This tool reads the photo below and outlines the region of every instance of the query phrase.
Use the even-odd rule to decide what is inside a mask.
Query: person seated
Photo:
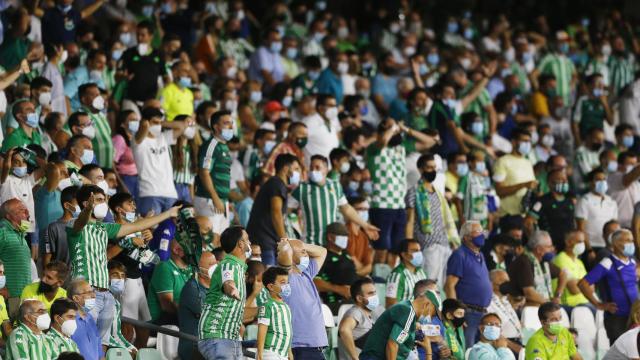
[[[9,337],[6,348],[7,350],[7,359],[49,359],[51,350],[48,343],[43,332],[48,329],[51,323],[51,319],[44,305],[40,300],[32,299],[27,299],[21,303],[19,309],[18,324]]]
[[[45,335],[50,344],[51,356],[52,359],[57,358],[59,354],[69,351],[74,352],[79,352],[78,346],[71,338],[77,330],[76,316],[78,308],[75,302],[66,298],[61,298],[54,301],[51,307],[50,313],[51,323],[51,327],[46,335]]]
[[[586,248],[585,239],[585,234],[579,230],[575,230],[566,234],[564,239],[565,243],[564,251],[560,252],[552,261],[558,268],[567,273],[567,285],[561,297],[561,303],[569,313],[571,308],[578,306],[587,306],[595,313],[595,308],[590,304],[588,299],[581,293],[577,283],[588,273],[579,257],[584,253]]]
[[[137,352],[136,347],[127,340],[123,334],[121,324],[122,308],[121,301],[125,290],[126,270],[127,270],[124,264],[116,260],[111,260],[108,264],[108,270],[110,285],[109,290],[114,297],[115,304],[113,322],[109,334],[109,340],[107,346],[109,347],[126,349],[134,359]]]
[[[503,325],[502,330],[503,335],[508,339],[508,346],[513,352],[518,353],[521,349],[521,336],[522,336],[520,319],[510,300],[514,298],[512,294],[513,290],[509,280],[509,276],[505,270],[496,269],[490,272],[490,279],[492,284],[493,292],[491,302],[487,309],[487,312],[494,313],[498,315]],[[517,296],[520,300],[524,300],[524,296]]]
[[[59,261],[52,261],[45,266],[44,269],[42,279],[38,282],[31,283],[24,288],[21,295],[21,300],[30,299],[35,299],[40,300],[44,305],[48,312],[53,302],[58,299],[67,297],[67,291],[62,287],[68,275],[68,269],[67,265]]]
[[[562,314],[560,305],[553,302],[546,302],[539,307],[538,312],[538,316],[543,327],[535,332],[532,337],[528,340],[525,350],[525,359],[554,360],[577,360],[582,358],[578,352],[573,337],[567,328],[561,324]]]
[[[348,244],[348,232],[346,226],[341,223],[334,222],[328,225],[326,230],[327,236],[327,258],[318,275],[314,278],[314,282],[323,300],[332,310],[336,314],[341,304],[351,297],[349,288],[358,276],[355,269],[355,265],[349,254],[345,251]]]
[[[479,329],[480,337],[480,341],[471,348],[468,359],[471,360],[515,360],[515,356],[508,346],[508,340],[502,333],[501,329],[502,323],[500,317],[494,313],[487,313],[481,319]]]
[[[351,298],[355,304],[344,315],[339,325],[339,335],[338,344],[339,358],[344,359],[358,359],[360,352],[368,333],[374,325],[374,312],[380,309],[380,303],[374,282],[369,278],[362,278],[355,281],[350,288]]]

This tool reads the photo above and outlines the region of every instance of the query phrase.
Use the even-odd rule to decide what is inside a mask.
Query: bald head
[[[37,328],[35,324],[37,318],[40,314],[45,313],[46,315],[46,309],[44,305],[40,300],[34,299],[25,299],[21,304],[19,308],[19,320],[23,323],[31,328]]]
[[[211,222],[208,217],[204,216],[196,216],[195,218],[198,225],[200,229],[201,234],[209,233],[212,229],[212,225]]]
[[[202,253],[198,264],[201,269],[207,269],[207,270],[212,266],[217,263],[217,261],[213,253],[208,251]]]
[[[492,284],[492,289],[494,293],[499,294],[501,294],[499,290],[501,285],[507,282],[510,280],[508,275],[506,271],[498,269],[495,269],[490,272],[490,280]]]

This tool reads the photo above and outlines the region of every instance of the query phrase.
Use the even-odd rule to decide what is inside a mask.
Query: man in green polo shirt
[[[11,333],[6,346],[7,354],[7,359],[48,360],[52,358],[50,352],[49,343],[43,331],[48,330],[51,320],[44,306],[39,300],[26,300],[20,305],[19,312],[18,326]]]
[[[434,298],[430,291],[418,293],[414,293],[414,299],[402,301],[389,308],[378,318],[370,331],[360,355],[360,360],[406,359],[416,344],[422,346],[428,358],[432,355],[431,343],[439,339],[425,336],[422,340],[416,340],[416,325],[422,322],[423,317],[429,317],[436,312],[432,302]]]
[[[221,246],[227,255],[213,272],[210,285],[203,308],[199,324],[199,338],[198,349],[206,360],[230,360],[242,358],[242,346],[240,342],[240,329],[242,325],[243,316],[250,315],[245,313],[246,292],[245,275],[247,267],[245,260],[251,256],[251,244],[245,230],[237,225],[225,230],[221,235]],[[257,315],[257,310],[252,308],[253,315]]]
[[[193,272],[190,266],[183,260],[184,256],[184,252],[178,241],[171,241],[170,245],[171,249],[171,256],[169,260],[162,262],[155,267],[149,287],[148,303],[151,316],[153,321],[157,321],[162,324],[170,323],[177,326],[177,316],[182,290],[188,280],[193,276]]]
[[[229,210],[228,206],[230,187],[230,173],[232,160],[227,142],[233,138],[234,132],[232,126],[233,122],[230,111],[222,110],[211,115],[211,126],[214,136],[200,147],[198,158],[198,171],[195,181],[195,190],[194,207],[198,215],[209,217],[214,235],[214,244],[218,243],[221,234],[229,225]]]
[[[103,342],[108,342],[111,327],[113,320],[115,301],[109,290],[109,279],[107,263],[107,245],[109,240],[115,240],[124,236],[147,229],[171,217],[177,217],[179,206],[174,207],[158,215],[140,219],[135,222],[123,224],[102,223],[108,211],[105,193],[100,187],[93,185],[84,185],[77,191],[76,198],[81,211],[78,217],[66,230],[72,266],[72,279],[81,277],[93,287],[96,293],[96,305],[91,311],[92,316],[96,319],[98,329]]]
[[[17,199],[11,199],[3,203],[1,209],[5,215],[4,219],[0,220],[0,261],[4,264],[4,268],[6,276],[6,286],[9,292],[8,307],[10,317],[14,319],[20,304],[20,296],[25,286],[31,283],[31,265],[30,250],[25,239],[26,232],[29,228],[29,213],[24,203]]]
[[[88,83],[80,86],[78,90],[78,95],[82,106],[82,110],[88,114],[95,130],[95,134],[92,139],[93,149],[98,164],[104,168],[109,168],[113,167],[113,159],[114,151],[111,134],[111,128],[105,114],[102,112],[105,108],[105,102],[98,86],[94,83]]]
[[[35,105],[30,100],[23,100],[14,104],[12,109],[14,118],[18,121],[18,128],[16,129],[7,136],[3,142],[0,151],[4,153],[13,147],[25,146],[27,145],[34,144],[41,145],[41,137],[38,128],[39,119],[35,109]]]
[[[540,306],[538,312],[538,316],[542,324],[542,328],[535,332],[533,336],[528,340],[525,351],[525,360],[566,360],[570,359],[575,360],[582,358],[577,351],[573,336],[567,328],[563,327],[561,323],[562,317],[561,308],[558,304],[551,302],[547,302]]]
[[[587,81],[588,93],[578,99],[574,109],[572,128],[573,134],[579,145],[592,128],[604,129],[604,120],[612,126],[614,120],[612,111],[609,106],[602,75],[596,73],[587,77]]]

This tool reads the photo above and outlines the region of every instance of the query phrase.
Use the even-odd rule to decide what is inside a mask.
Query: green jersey
[[[33,331],[23,324],[21,323],[10,334],[6,347],[6,356],[7,360],[48,360],[52,359],[49,343],[44,334],[37,335],[33,333]]]
[[[386,146],[381,148],[375,143],[369,146],[366,151],[367,161],[367,168],[370,170],[373,184],[373,191],[371,199],[371,208],[390,209],[405,209],[404,196],[407,190],[406,181],[406,151],[404,146]]]
[[[466,358],[464,357],[466,350],[465,339],[464,332],[462,327],[454,328],[449,324],[445,323],[445,340],[452,354],[452,358],[456,360],[463,360]]]
[[[98,165],[104,168],[112,168],[113,164],[114,150],[111,133],[111,128],[105,115],[101,112],[93,113],[89,108],[83,108],[82,110],[88,113],[89,116],[95,129],[95,135],[92,141],[93,148]]]
[[[71,338],[64,335],[57,331],[55,328],[51,327],[47,334],[46,333],[45,338],[48,342],[49,350],[50,348],[51,359],[54,359],[58,357],[58,355],[64,352],[79,352],[77,345]]]
[[[269,350],[278,354],[283,357],[287,357],[290,346],[291,348],[292,335],[291,312],[289,306],[282,301],[275,300],[270,298],[259,310],[258,319],[258,324],[267,326],[267,330],[264,349]]]
[[[24,288],[31,283],[31,263],[30,259],[31,255],[30,249],[25,240],[25,233],[17,230],[14,227],[8,220],[2,219],[0,222],[0,259],[4,264],[4,270],[6,274],[6,286],[9,293],[9,297],[20,297]]]
[[[542,58],[537,68],[541,74],[551,74],[555,76],[556,80],[556,91],[558,95],[563,97],[564,104],[569,104],[572,87],[571,83],[575,72],[575,67],[572,61],[564,55],[555,53],[550,53]]]
[[[596,128],[603,129],[606,116],[606,114],[604,106],[599,98],[593,98],[586,96],[582,96],[578,100],[575,106],[573,117],[574,122],[577,122],[579,127],[580,133],[583,137],[587,135],[591,129]]]
[[[180,268],[173,260],[169,259],[168,261],[164,261],[155,267],[149,286],[149,290],[148,303],[151,317],[154,321],[161,316],[162,312],[158,295],[164,293],[172,293],[174,303],[180,303],[181,293],[183,288],[187,282],[193,275],[191,267]]]
[[[174,168],[174,182],[177,184],[192,184],[194,180],[195,176],[192,170],[191,148],[187,143],[180,151],[182,151],[183,161],[182,168]]]
[[[421,267],[417,267],[413,273],[409,268],[408,270],[402,262],[397,267],[392,270],[387,279],[386,297],[396,299],[398,302],[406,300],[412,299],[414,286],[417,281],[427,279],[426,274]]]
[[[256,303],[258,307],[265,305],[268,300],[271,299],[269,292],[265,287],[263,287],[258,295],[256,299]]]
[[[199,324],[199,335],[200,339],[219,339],[240,340],[240,326],[241,328],[246,298],[246,292],[245,275],[247,267],[246,263],[228,253],[215,270],[211,278],[210,287],[208,291]],[[223,290],[223,285],[228,281],[233,281],[238,292],[240,300],[238,300],[225,294]]]
[[[92,286],[104,289],[109,289],[109,279],[107,265],[107,244],[110,239],[116,239],[121,226],[121,224],[96,222],[90,222],[85,225],[79,233],[73,230],[73,222],[70,222],[66,230],[69,246],[70,258],[72,265],[72,279],[82,277]]]
[[[230,175],[232,160],[229,149],[226,143],[222,143],[217,138],[213,137],[200,147],[199,151],[198,168],[205,169],[209,171],[214,188],[219,198],[225,203],[228,199],[228,195],[230,191]],[[195,183],[195,191],[197,197],[210,198],[210,195],[204,186],[199,176],[196,176]]]
[[[634,80],[634,75],[636,67],[634,56],[625,54],[621,56],[611,55],[608,60],[609,76],[609,82],[613,92],[612,96],[618,96],[621,89]]]
[[[462,110],[465,112],[473,112],[478,115],[482,119],[483,123],[483,131],[482,138],[484,138],[488,135],[490,128],[489,118],[489,114],[485,107],[492,104],[492,100],[490,94],[485,87],[480,93],[467,107]],[[464,97],[473,90],[474,84],[470,81],[462,91],[460,97]],[[458,117],[462,114],[457,114]]]
[[[326,241],[326,227],[330,224],[337,221],[340,207],[347,204],[347,200],[343,193],[341,184],[340,183],[327,178],[324,185],[319,185],[310,181],[302,183],[295,189],[292,195],[298,202],[304,214],[306,234],[306,242],[316,245],[325,245]]]
[[[377,319],[369,333],[364,346],[360,355],[361,358],[373,358],[382,360],[386,358],[385,353],[388,340],[392,340],[398,344],[398,350],[397,359],[400,360],[406,359],[411,350],[413,349],[415,340],[416,318],[416,314],[412,306],[411,302],[407,300],[398,303],[388,309]]]
[[[123,348],[129,350],[136,350],[136,348],[126,339],[122,333],[121,320],[121,304],[119,300],[115,299],[115,308],[113,321],[110,330],[110,334],[109,338],[108,347]]]

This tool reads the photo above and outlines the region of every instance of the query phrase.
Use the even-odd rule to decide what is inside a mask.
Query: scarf
[[[428,191],[425,180],[420,180],[416,188],[416,205],[415,207],[420,228],[422,233],[427,234],[432,234],[433,228],[430,216],[430,203]]]

